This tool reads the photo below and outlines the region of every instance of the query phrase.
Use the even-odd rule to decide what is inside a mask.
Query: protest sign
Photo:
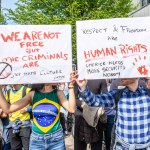
[[[0,28],[0,84],[7,84],[40,83],[44,83],[69,82],[70,75],[72,68],[72,58],[71,29],[71,25],[1,25]]]
[[[77,30],[77,54],[78,66],[79,80],[84,78],[89,79],[95,79],[118,78],[143,77],[150,76],[150,41],[149,43],[150,35],[150,17],[141,17],[139,18],[125,18],[103,19],[99,20],[79,21],[76,22]]]

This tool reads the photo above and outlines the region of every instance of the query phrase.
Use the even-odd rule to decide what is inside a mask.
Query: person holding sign
[[[103,123],[99,120],[96,126],[97,127],[90,126],[88,122],[84,119],[84,117],[83,113],[85,109],[87,110],[86,106],[85,108],[84,105],[83,101],[79,96],[79,91],[76,83],[75,86],[75,92],[77,104],[77,109],[75,114],[75,118],[74,135],[74,150],[86,150],[88,146],[88,144],[90,144],[91,150],[102,150],[102,144],[103,132],[105,129],[106,123]],[[107,89],[107,85],[105,79],[99,79],[95,80],[89,80],[88,82],[88,86],[92,92],[96,94],[100,93],[104,93],[108,91]],[[90,112],[91,114],[92,113],[90,109],[90,111],[91,112],[87,111],[87,115],[88,117]]]
[[[32,102],[33,122],[32,129],[32,133],[30,137],[30,144],[29,149],[32,150],[53,150],[57,149],[61,150],[65,150],[65,145],[63,132],[62,128],[60,124],[60,105],[61,105],[67,110],[72,113],[74,113],[76,105],[74,91],[74,80],[75,76],[72,72],[71,75],[71,81],[68,85],[69,91],[69,101],[64,95],[63,91],[55,89],[53,89],[53,84],[49,83],[44,84],[44,85],[41,90],[36,90],[29,93],[23,98],[16,102],[10,105],[7,103],[0,89],[0,106],[6,114],[7,113],[11,113],[17,110],[19,110]]]
[[[143,87],[138,85],[139,78],[128,78],[130,79],[125,78],[126,79],[121,79],[122,85],[123,86],[125,86],[119,99],[118,104],[114,107],[117,107],[116,121],[115,140],[114,150],[136,150],[134,149],[146,150],[150,149],[150,113],[149,114],[150,106],[150,98],[148,90]],[[77,78],[76,81],[79,87],[80,93],[80,94],[88,105],[94,106],[113,107],[115,104],[115,97],[119,89],[115,89],[109,92],[107,92],[103,94],[93,94],[89,89],[87,86],[87,82],[88,81],[84,80],[79,81]]]

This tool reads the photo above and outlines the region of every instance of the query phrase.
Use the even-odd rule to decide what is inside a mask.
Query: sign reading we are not
[[[79,78],[82,79],[84,78],[89,79],[101,79],[112,78],[143,77],[150,76],[150,41],[149,43],[150,35],[150,17],[142,17],[138,18],[123,18],[105,19],[97,20],[81,21],[77,21],[76,25],[77,27],[77,50],[78,66]]]
[[[72,69],[72,56],[71,33],[71,25],[0,25],[0,43],[1,43],[0,47],[1,51],[0,56],[0,84],[11,84],[32,83],[37,83],[64,82],[68,82],[70,73]]]

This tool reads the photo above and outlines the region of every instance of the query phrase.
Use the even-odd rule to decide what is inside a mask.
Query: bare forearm
[[[26,95],[26,96],[12,104],[10,106],[9,102],[8,104],[5,98],[2,93],[2,91],[0,91],[0,107],[2,108],[3,112],[8,114],[14,112],[23,108],[29,104],[31,103],[32,92],[31,94],[31,92]]]
[[[73,87],[67,90],[69,90],[69,103],[68,103],[70,110],[69,112],[74,113],[76,108],[76,102],[75,97],[74,88]]]
[[[2,92],[2,90],[0,90],[0,107],[2,108],[3,112],[4,112],[8,114],[10,109],[10,104],[8,104]]]

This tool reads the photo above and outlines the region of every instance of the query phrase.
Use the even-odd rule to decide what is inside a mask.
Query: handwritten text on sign
[[[71,40],[71,25],[51,25],[47,26],[43,25],[32,25],[34,26],[28,25],[6,25],[4,26],[0,26],[0,41],[1,45],[0,46],[1,51],[0,56],[0,83],[3,84],[35,83],[41,83],[69,81],[69,75],[71,71],[72,66],[71,61],[72,63]]]
[[[78,66],[79,78],[81,79],[85,78],[90,79],[100,79],[112,78],[143,77],[150,76],[150,41],[149,43],[150,35],[150,17],[141,18],[125,18],[107,19],[99,20],[81,21],[77,21],[76,26],[77,24],[77,50]]]

